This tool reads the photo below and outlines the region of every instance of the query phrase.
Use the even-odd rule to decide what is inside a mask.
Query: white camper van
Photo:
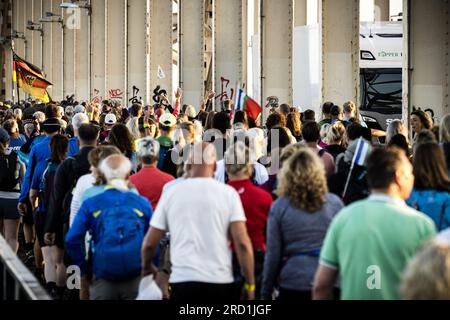
[[[361,23],[360,30],[360,90],[361,94],[360,101],[360,109],[364,120],[371,129],[385,130],[391,121],[402,118],[402,63],[403,41],[403,27],[402,22],[378,22],[376,23]]]

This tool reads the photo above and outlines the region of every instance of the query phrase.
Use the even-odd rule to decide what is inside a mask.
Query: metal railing
[[[47,293],[36,278],[11,249],[4,238],[0,234],[0,300],[51,300],[50,296]]]

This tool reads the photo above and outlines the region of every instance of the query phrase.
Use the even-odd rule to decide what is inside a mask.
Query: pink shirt
[[[334,161],[333,156],[326,152],[325,151],[321,157],[321,158],[324,164],[325,169],[327,177],[327,178],[334,174],[335,172],[335,165]],[[320,150],[322,150],[323,149],[318,146],[314,147],[311,147],[311,149],[317,153],[319,155]]]

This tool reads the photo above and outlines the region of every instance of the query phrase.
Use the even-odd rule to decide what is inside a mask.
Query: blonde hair
[[[328,131],[326,136],[325,141],[328,144],[333,144],[337,143],[341,144],[344,141],[346,132],[345,126],[340,122],[336,122],[335,124],[331,125],[331,126]]]
[[[450,114],[446,114],[441,121],[440,128],[440,142],[444,143],[445,142],[450,142]]]
[[[354,113],[354,117],[352,118],[356,118],[359,122],[359,111],[356,105],[353,101],[349,101],[345,103],[344,102],[343,108],[344,112],[348,114]]]
[[[450,300],[450,245],[440,240],[435,240],[426,244],[422,250],[410,261],[402,276],[402,278],[400,290],[403,298],[409,300]]]
[[[250,150],[242,141],[238,141],[232,145],[226,152],[224,158],[226,172],[230,175],[236,175],[240,173],[244,174],[250,177],[253,173],[254,167],[252,160],[250,156]]]
[[[388,125],[386,133],[386,144],[388,144],[394,135],[401,134],[407,139],[408,142],[408,130],[407,128],[401,120],[394,120]]]
[[[284,163],[278,176],[279,184],[276,192],[278,196],[288,198],[294,207],[303,209],[308,212],[313,213],[321,209],[326,202],[325,195],[328,191],[327,183],[323,164],[320,158],[308,148],[304,148],[294,154]]]

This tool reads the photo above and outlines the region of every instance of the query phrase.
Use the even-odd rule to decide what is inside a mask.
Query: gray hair
[[[106,158],[100,163],[99,168],[100,171],[104,176],[109,183],[115,180],[120,180],[125,181],[130,173],[132,168],[132,164],[128,158],[120,154],[115,154]]]
[[[46,117],[44,113],[40,111],[38,111],[33,114],[33,118],[37,120],[37,121],[42,123],[43,122],[46,120]]]
[[[24,128],[25,132],[29,132],[32,133],[35,129],[35,125],[32,123],[28,123],[24,125]]]
[[[20,108],[16,108],[15,110],[14,108],[14,112],[13,110],[15,116],[20,116],[21,118],[22,114],[22,110]]]
[[[78,130],[81,126],[82,124],[86,124],[89,123],[89,118],[86,114],[82,113],[77,113],[72,119],[72,123],[74,130]]]
[[[57,108],[61,115],[62,116],[65,114],[64,109],[62,106],[58,106]]]

